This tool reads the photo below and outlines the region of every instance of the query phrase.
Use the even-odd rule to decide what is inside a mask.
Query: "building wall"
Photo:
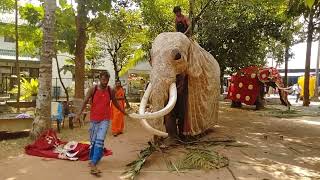
[[[4,36],[0,36],[0,49],[15,50],[15,43],[9,42],[4,42]]]
[[[100,59],[102,61],[102,65],[98,67],[94,68],[97,70],[108,70],[108,73],[109,71],[111,77],[110,78],[109,85],[113,87],[113,86],[115,82],[115,74],[113,68],[112,62],[110,60],[110,56],[107,56]],[[55,87],[58,87],[60,96],[65,96],[61,83],[60,84],[55,58],[52,63],[52,87],[53,85],[52,91],[54,95],[54,91]],[[61,77],[63,80],[65,87],[69,87],[74,89],[75,84],[73,78],[72,80],[72,76],[71,72],[67,72],[65,75],[62,70],[61,75]],[[58,55],[59,67],[62,68],[65,64],[65,60],[70,58],[71,55],[64,53],[65,54],[60,54]],[[85,93],[86,93],[89,87],[93,86],[93,82],[91,81],[86,81],[85,84]],[[98,82],[98,79],[95,79],[95,82]]]

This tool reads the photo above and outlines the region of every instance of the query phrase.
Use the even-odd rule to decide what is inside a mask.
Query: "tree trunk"
[[[119,71],[115,71],[115,81],[118,81],[119,79]]]
[[[224,92],[224,87],[223,89],[224,83],[224,74],[225,68],[220,68],[220,93],[223,94]]]
[[[83,99],[84,95],[84,91],[85,71],[85,50],[88,38],[86,33],[87,19],[86,0],[78,0],[77,12],[76,23],[77,37],[76,41],[75,58],[75,98],[79,99]]]
[[[318,89],[319,83],[318,84],[319,80],[319,71],[320,55],[320,40],[318,43],[318,53],[317,57],[316,70],[316,77],[315,88],[315,92],[314,96],[312,100],[315,101],[317,101],[318,103],[319,99]]]
[[[17,98],[16,97],[17,103],[17,112],[20,113],[20,91],[21,87],[20,82],[20,75],[19,58],[19,49],[18,42],[19,38],[18,33],[18,3],[17,1],[19,0],[15,0],[15,39],[16,55],[16,69],[17,83],[18,87]]]
[[[61,71],[59,65],[58,58],[57,57],[57,53],[56,51],[55,56],[57,69],[59,80],[64,90],[66,95],[67,102],[69,105],[69,95],[67,90],[62,80],[61,75]]]
[[[288,85],[288,67],[289,53],[290,48],[289,45],[286,45],[285,50],[285,73],[284,82],[284,86],[287,87]]]
[[[304,89],[303,106],[309,106],[310,102],[309,97],[309,87],[310,69],[311,49],[312,47],[313,33],[314,29],[313,18],[314,11],[312,10],[311,9],[309,16],[308,30],[307,39],[307,45],[306,58],[304,83]]]
[[[189,31],[190,36],[191,36],[193,35],[194,27],[195,18],[194,20],[194,14],[195,0],[189,0],[189,18],[191,22],[191,27]]]
[[[119,80],[119,73],[120,71],[118,67],[117,60],[117,54],[116,53],[118,52],[116,49],[115,54],[111,54],[110,52],[111,57],[112,55],[112,60],[113,66],[115,73],[115,81]]]
[[[30,134],[32,138],[36,138],[44,131],[51,127],[51,98],[52,76],[52,59],[55,53],[55,40],[54,33],[55,17],[56,1],[48,0],[44,0],[45,10],[45,14],[43,28],[43,41],[42,50],[40,58],[39,81],[39,90],[37,98],[37,102],[36,109],[35,118],[32,125],[32,129]]]

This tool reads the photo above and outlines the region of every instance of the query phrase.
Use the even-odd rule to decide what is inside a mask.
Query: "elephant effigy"
[[[151,75],[150,82],[142,99],[138,113],[129,114],[130,117],[140,119],[143,126],[153,134],[161,137],[180,135],[188,135],[192,136],[201,134],[212,127],[217,124],[220,90],[220,70],[219,65],[212,55],[202,48],[196,43],[183,34],[178,32],[166,32],[158,35],[153,42],[151,52]],[[150,98],[152,108],[152,112],[145,113],[146,104]],[[176,123],[176,118],[180,119],[180,123]]]
[[[232,75],[230,81],[230,86],[229,84],[227,99],[233,100],[232,101],[231,107],[241,107],[242,103],[249,105],[256,105],[256,109],[261,109],[264,105],[263,101],[265,93],[264,88],[270,86],[274,88],[278,88],[281,102],[283,105],[290,106],[290,102],[288,101],[287,94],[288,88],[285,88],[280,74],[277,69],[271,67],[269,68],[264,68],[255,66],[251,66],[242,69]]]

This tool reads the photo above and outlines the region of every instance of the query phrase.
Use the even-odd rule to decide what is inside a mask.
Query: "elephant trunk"
[[[288,99],[288,95],[289,89],[291,89],[290,87],[288,88],[281,87],[280,85],[276,84],[280,92],[279,92],[281,103],[286,106],[291,106],[291,105]]]

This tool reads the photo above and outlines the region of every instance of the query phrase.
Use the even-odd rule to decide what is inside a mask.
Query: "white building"
[[[293,84],[297,82],[298,77],[303,76],[305,71],[306,54],[306,50],[307,44],[305,41],[304,43],[300,43],[295,45],[292,47],[292,51],[294,55],[288,62],[288,82]],[[313,42],[312,45],[311,56],[310,69],[310,74],[315,74],[316,64],[317,64],[318,44],[320,42]],[[275,67],[279,70],[282,77],[284,77],[284,73],[285,65],[284,63],[279,66],[278,67],[276,63],[273,59],[269,58],[267,66],[271,67]]]

